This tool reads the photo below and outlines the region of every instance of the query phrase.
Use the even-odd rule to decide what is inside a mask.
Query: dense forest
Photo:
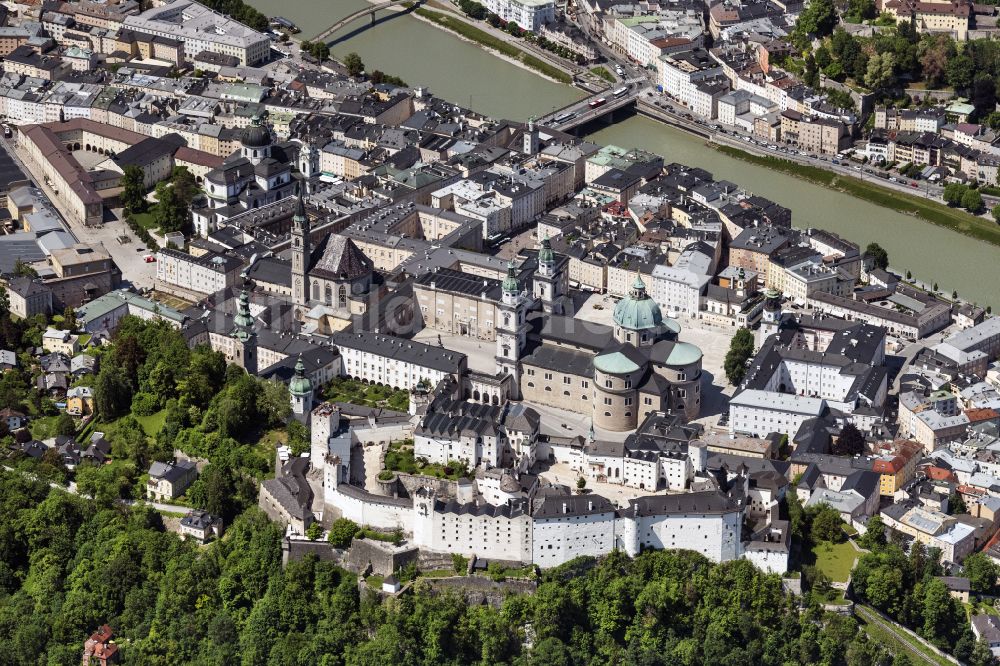
[[[111,623],[118,635],[125,664],[399,664],[715,664],[719,665],[804,664],[896,665],[910,662],[867,639],[852,618],[799,607],[798,602],[784,593],[779,577],[765,575],[744,560],[716,566],[691,552],[648,552],[633,560],[616,554],[599,561],[579,560],[544,573],[536,595],[508,597],[502,607],[470,606],[458,597],[417,592],[382,602],[371,593],[359,594],[355,577],[331,564],[309,558],[280,568],[280,529],[254,508],[243,512],[219,542],[200,549],[163,530],[160,515],[146,507],[107,506],[54,489],[14,472],[3,472],[0,483],[0,664],[69,664],[78,661],[84,638],[100,624]]]

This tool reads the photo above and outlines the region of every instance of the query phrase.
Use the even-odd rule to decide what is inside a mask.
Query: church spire
[[[250,337],[252,330],[254,320],[249,307],[249,293],[245,286],[240,295],[237,313],[234,319],[235,327],[233,335],[244,341]]]
[[[297,197],[296,208],[293,217],[293,223],[304,223],[308,221],[304,200],[304,189],[300,184],[296,187],[297,191]]]
[[[505,293],[512,295],[516,295],[519,291],[516,273],[516,267],[512,258],[508,263],[507,270],[507,275],[502,284],[502,288]]]

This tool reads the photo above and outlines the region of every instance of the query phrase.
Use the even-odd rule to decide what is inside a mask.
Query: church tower
[[[320,153],[314,141],[310,140],[303,143],[299,152],[299,170],[305,180],[305,185],[309,193],[315,192],[316,184],[320,175]]]
[[[307,277],[308,265],[311,254],[310,243],[310,228],[308,216],[306,212],[302,190],[300,188],[292,223],[291,237],[292,241],[292,265],[291,269],[292,281],[292,300],[295,307],[295,317],[301,319],[304,314],[308,300],[308,288]]]
[[[240,295],[237,313],[234,319],[234,328],[230,335],[234,340],[234,361],[252,375],[257,374],[256,334],[254,330],[254,319],[250,311],[249,302],[249,294],[245,286]]]
[[[512,376],[511,399],[520,399],[520,367],[519,360],[525,346],[528,325],[525,316],[527,300],[521,293],[517,282],[515,265],[512,259],[508,264],[508,273],[502,284],[502,296],[500,306],[500,314],[496,332],[497,348],[496,362],[498,374],[508,374]]]
[[[300,353],[294,369],[294,375],[290,382],[289,387],[292,411],[295,418],[307,423],[311,414],[313,395],[312,382],[305,373],[305,367]]]
[[[523,147],[522,152],[529,156],[535,156],[539,151],[540,142],[539,137],[539,131],[532,116],[528,121],[526,129],[523,136]]]
[[[542,239],[538,255],[538,266],[533,279],[533,293],[535,298],[541,301],[545,313],[560,315],[564,314],[563,300],[567,287],[567,278],[564,268],[565,262],[558,262],[547,234]]]

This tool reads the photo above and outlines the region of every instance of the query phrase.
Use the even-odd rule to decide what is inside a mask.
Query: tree
[[[972,86],[972,93],[970,101],[976,109],[977,116],[981,117],[995,111],[996,103],[997,99],[996,94],[996,84],[994,78],[989,73],[981,72],[975,76]]]
[[[844,18],[854,22],[860,23],[865,20],[876,18],[877,12],[874,0],[848,0],[848,7]]]
[[[26,277],[37,278],[39,273],[28,263],[19,258],[17,260],[16,258],[13,272],[16,277]]]
[[[996,223],[1000,223],[1000,204],[996,204],[991,210],[991,214]]]
[[[810,52],[805,55],[805,64],[803,76],[804,83],[815,88],[818,84],[818,72],[817,63],[813,54]]]
[[[359,76],[365,69],[364,64],[359,55],[354,52],[350,52],[344,59],[343,64],[350,76],[355,77]]]
[[[942,194],[944,201],[950,205],[961,205],[963,197],[969,189],[966,185],[959,183],[948,183],[945,187]]]
[[[866,530],[865,534],[858,538],[858,544],[863,548],[873,551],[877,551],[884,547],[887,543],[885,532],[885,526],[880,516],[874,514],[865,524]]]
[[[283,425],[291,413],[291,403],[288,387],[285,383],[276,381],[262,381],[257,396],[257,411],[262,416],[264,421],[262,425],[273,426]]]
[[[963,208],[967,209],[970,213],[977,214],[981,212],[984,208],[984,203],[981,195],[978,190],[969,189],[962,197],[961,203]]]
[[[328,537],[328,542],[336,548],[344,549],[349,547],[354,537],[359,532],[359,526],[354,522],[345,518],[338,518],[331,525]]]
[[[286,430],[288,434],[288,444],[291,450],[293,456],[298,456],[309,450],[311,444],[309,428],[297,420],[289,420]]]
[[[54,425],[53,434],[57,436],[74,436],[76,429],[76,425],[74,419],[68,414],[64,413],[59,416]]]
[[[64,311],[62,327],[63,329],[71,332],[76,330],[78,326],[75,310],[72,306],[67,306]]]
[[[831,447],[831,451],[834,455],[847,456],[853,456],[863,454],[866,449],[866,445],[865,438],[858,428],[851,423],[847,423],[841,430],[840,434]]]
[[[182,194],[170,183],[162,182],[156,185],[157,204],[153,211],[153,221],[163,233],[186,231],[190,225],[190,200],[186,201],[182,198]]]
[[[818,37],[824,37],[831,34],[838,21],[837,12],[832,0],[814,0],[800,15],[794,31],[801,35],[814,35]]]
[[[260,389],[258,382],[252,377],[244,373],[232,384],[227,386],[218,403],[218,420],[221,432],[229,437],[237,437],[246,433],[253,427],[257,408],[257,400]]]
[[[105,363],[98,374],[94,388],[94,401],[95,409],[100,418],[106,421],[112,421],[127,412],[132,400],[132,390],[122,370],[113,363]]]
[[[322,537],[323,530],[321,525],[319,522],[313,521],[306,530],[306,535],[308,539],[312,541],[316,541]]]
[[[960,91],[965,91],[971,88],[976,72],[976,66],[974,61],[966,54],[960,54],[950,59],[947,64],[946,69],[946,78],[949,85]]]
[[[329,58],[330,54],[330,48],[326,42],[318,42],[313,45],[311,53],[314,57],[321,62]]]
[[[991,594],[996,584],[998,575],[998,567],[991,559],[981,552],[970,555],[963,563],[963,570],[970,583],[970,589],[976,594]]]
[[[997,660],[993,655],[992,651],[988,642],[981,638],[975,644],[968,661],[971,666],[996,666]]]
[[[865,75],[865,84],[874,90],[879,90],[891,86],[895,77],[896,59],[894,54],[890,52],[886,52],[881,54],[877,53],[873,55],[869,58]]]
[[[955,491],[949,495],[948,502],[948,513],[952,515],[967,513],[967,507],[961,494]]]
[[[121,199],[126,215],[130,214],[141,213],[145,211],[147,202],[145,197],[146,191],[144,180],[144,173],[142,169],[135,165],[129,165],[125,167],[121,180],[121,185],[123,189]]]
[[[839,513],[827,504],[821,504],[815,509],[811,519],[810,536],[814,542],[827,541],[835,543],[839,543],[844,540],[844,536],[842,526],[843,523]]]
[[[752,357],[754,350],[754,342],[753,335],[746,327],[741,327],[733,337],[724,361],[724,368],[728,381],[735,386],[741,383],[746,373],[746,363]]]
[[[587,483],[586,479],[581,475],[577,480],[576,485],[578,492],[582,492],[586,487]]]
[[[885,270],[888,268],[889,262],[887,251],[881,247],[878,243],[873,242],[868,244],[865,250],[864,257],[871,260],[875,268]]]

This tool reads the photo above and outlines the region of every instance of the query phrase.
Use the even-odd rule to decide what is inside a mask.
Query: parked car
[[[147,263],[152,263],[156,262],[156,260],[155,256],[150,254],[151,255],[145,255],[143,260]]]

